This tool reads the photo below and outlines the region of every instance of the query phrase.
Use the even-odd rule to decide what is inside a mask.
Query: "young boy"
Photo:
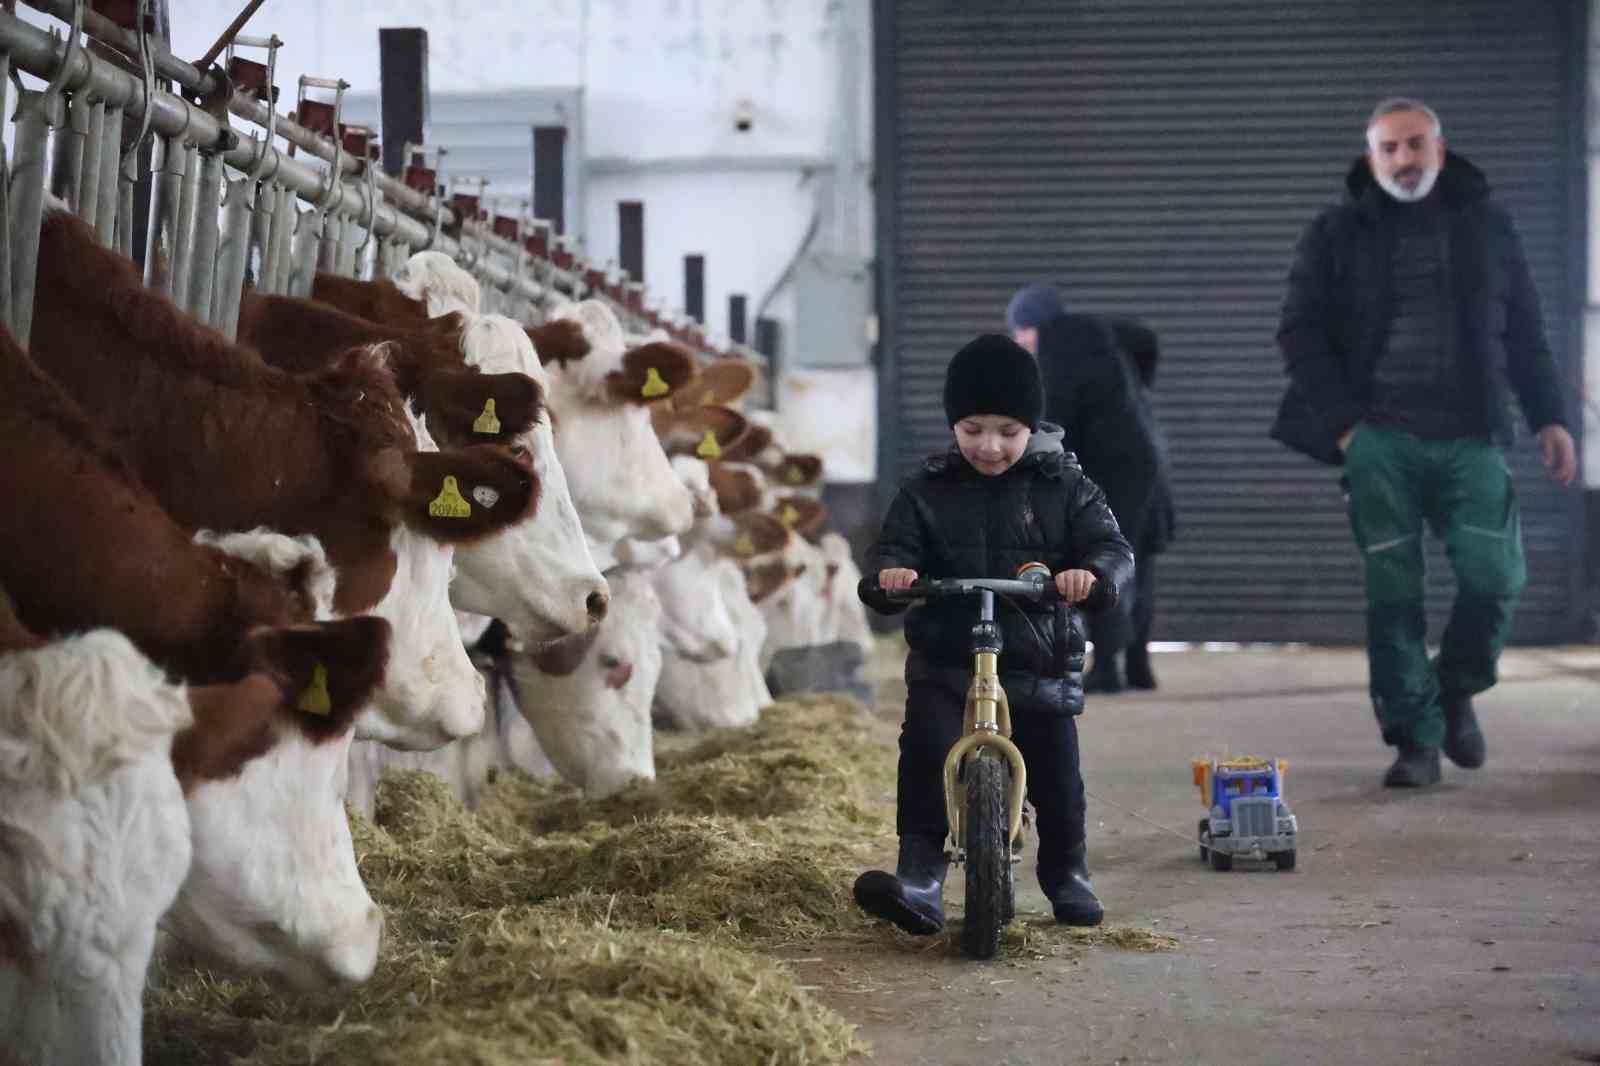
[[[1133,574],[1133,555],[1101,493],[1063,448],[1061,428],[1042,422],[1042,388],[1036,360],[1008,337],[984,334],[961,349],[948,365],[943,398],[956,447],[925,461],[922,471],[901,485],[867,565],[883,590],[904,589],[919,577],[1011,577],[1030,560],[1048,564],[1063,599],[1085,610],[1110,607]],[[1028,795],[1038,816],[1038,880],[1060,923],[1097,926],[1104,915],[1086,869],[1085,807],[1074,716],[1082,712],[1084,634],[1079,614],[1063,605],[1024,606],[996,597],[996,619],[1004,640],[998,668],[1012,711],[1013,738],[1027,763]],[[975,620],[973,603],[950,600],[915,606],[906,620],[908,698],[900,742],[897,800],[898,864],[895,875],[871,870],[856,880],[855,899],[864,910],[915,934],[932,934],[943,926],[942,887],[947,869],[942,771],[945,755],[960,736],[971,670],[970,633]],[[866,596],[867,605],[885,614],[905,609],[881,596]]]

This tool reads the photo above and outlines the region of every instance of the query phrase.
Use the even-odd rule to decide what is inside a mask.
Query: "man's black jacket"
[[[976,472],[956,450],[927,459],[921,471],[903,484],[886,517],[880,538],[868,554],[868,575],[896,567],[915,569],[921,577],[1013,577],[1024,563],[1044,562],[1053,574],[1074,568],[1092,571],[1099,580],[1085,610],[1111,607],[1133,576],[1133,554],[1101,492],[1061,445],[1061,429],[1044,422],[1023,457],[1008,472],[992,477]],[[1004,644],[998,667],[1013,710],[1075,714],[1081,712],[1085,635],[1079,612],[1065,607],[1031,607],[996,599],[996,614]],[[904,629],[911,650],[906,667],[907,683],[936,682],[964,694],[972,670],[971,631],[977,619],[977,601],[964,598],[915,606]],[[868,606],[889,614],[904,608],[880,596],[866,596]]]
[[[1277,338],[1290,380],[1270,436],[1322,462],[1343,464],[1336,439],[1366,416],[1373,397],[1374,368],[1385,347],[1391,300],[1389,235],[1382,224],[1384,191],[1376,184],[1364,159],[1358,159],[1347,174],[1345,201],[1323,211],[1304,232],[1296,249]],[[1531,429],[1536,431],[1550,424],[1570,425],[1559,372],[1546,339],[1540,306],[1519,238],[1509,214],[1490,198],[1488,181],[1475,166],[1451,152],[1432,195],[1440,197],[1447,216],[1453,291],[1470,396],[1495,442],[1509,447],[1515,435],[1511,399],[1514,394]]]

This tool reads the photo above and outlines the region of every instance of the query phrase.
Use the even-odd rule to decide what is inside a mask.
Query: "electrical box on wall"
[[[866,260],[824,252],[816,252],[805,255],[796,266],[794,278],[794,338],[787,361],[798,367],[853,367],[867,364],[869,347],[867,332],[870,311],[871,273]]]

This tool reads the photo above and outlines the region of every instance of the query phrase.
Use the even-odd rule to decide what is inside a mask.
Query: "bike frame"
[[[1013,848],[1019,847],[1023,800],[1026,794],[1026,768],[1022,755],[1010,737],[1012,731],[1009,704],[998,677],[997,662],[1001,643],[994,622],[994,591],[984,586],[974,589],[980,595],[980,620],[974,628],[974,673],[965,702],[963,734],[947,754],[944,767],[944,788],[950,834],[948,849],[958,862],[965,858],[965,837],[966,786],[961,772],[964,758],[978,756],[982,748],[991,748],[1008,762],[1012,771],[1007,799],[1008,837]]]

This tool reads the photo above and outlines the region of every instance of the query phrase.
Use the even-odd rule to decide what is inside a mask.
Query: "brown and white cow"
[[[649,541],[686,532],[693,523],[693,499],[672,471],[651,423],[650,404],[692,381],[695,370],[692,355],[677,345],[655,343],[625,351],[620,323],[606,305],[588,299],[558,310],[558,320],[576,321],[582,328],[590,350],[583,357],[563,363],[549,362],[555,442],[567,473],[569,486],[598,564],[604,569],[612,565],[611,548],[625,536]]]
[[[231,691],[190,688],[196,723],[172,744],[170,761],[187,793],[194,861],[174,912],[179,932],[239,969],[267,971],[306,984],[321,980],[362,981],[372,970],[382,919],[359,881],[340,798],[354,715],[367,704],[383,673],[390,628],[382,619],[358,618],[301,629],[290,624],[326,611],[329,582],[319,546],[256,530],[199,543],[161,508],[91,421],[0,330],[0,449],[14,459],[0,466],[0,493],[19,504],[0,509],[0,581],[27,629],[46,636],[107,627],[120,631],[161,667],[191,684],[232,684]]]
[[[502,448],[486,446],[434,452],[420,422],[410,416],[378,354],[358,348],[324,372],[298,377],[265,365],[253,351],[232,345],[146,289],[130,261],[99,246],[81,220],[52,208],[42,226],[32,348],[40,363],[106,430],[162,504],[182,524],[228,529],[267,528],[318,536],[338,574],[336,610],[343,615],[371,611],[394,625],[395,655],[374,707],[360,719],[360,735],[401,747],[429,748],[478,731],[483,721],[483,683],[465,654],[447,595],[455,545],[492,535],[522,520],[536,502],[538,482],[531,468]]]
[[[521,522],[498,535],[460,546],[450,600],[460,609],[503,619],[523,640],[542,641],[582,632],[606,613],[609,593],[603,577],[590,559],[556,452],[544,403],[544,372],[521,330],[507,319],[499,328],[490,316],[452,314],[462,327],[450,335],[392,329],[313,301],[276,297],[247,298],[249,336],[269,362],[287,369],[307,370],[323,365],[351,344],[384,344],[400,389],[429,412],[428,431],[434,432],[441,418],[462,427],[458,441],[482,428],[531,464],[540,487],[540,505]],[[495,337],[506,334],[526,348],[497,359]],[[246,314],[241,313],[241,336],[246,336]]]

